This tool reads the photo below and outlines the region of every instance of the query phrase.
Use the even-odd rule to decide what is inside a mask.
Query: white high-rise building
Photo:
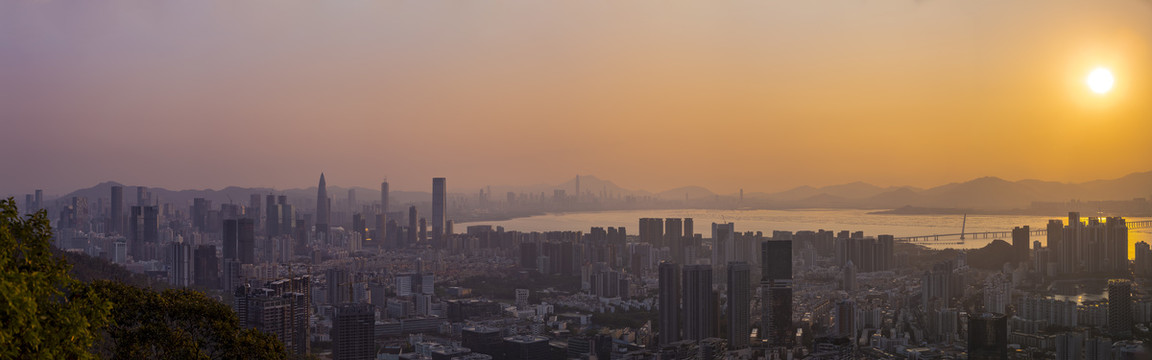
[[[985,281],[984,290],[984,307],[986,312],[1006,313],[1006,309],[1011,300],[1012,283],[1008,276],[1002,273],[998,273]]]

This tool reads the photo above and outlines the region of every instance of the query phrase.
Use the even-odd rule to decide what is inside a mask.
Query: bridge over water
[[[977,232],[967,233],[937,234],[929,235],[898,237],[893,239],[898,242],[932,244],[963,244],[964,240],[969,239],[1011,239],[1012,231],[1006,231]],[[1152,220],[1146,220],[1142,221],[1137,221],[1125,222],[1129,230],[1149,228],[1152,227]],[[1046,236],[1047,232],[1047,228],[1038,228],[1029,230],[1032,237]],[[965,239],[960,239],[962,235]]]

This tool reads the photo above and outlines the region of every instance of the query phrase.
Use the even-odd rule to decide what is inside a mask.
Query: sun
[[[1112,88],[1114,84],[1114,78],[1112,73],[1109,69],[1102,67],[1098,67],[1089,73],[1086,79],[1086,83],[1090,90],[1098,94],[1104,94],[1109,92]]]

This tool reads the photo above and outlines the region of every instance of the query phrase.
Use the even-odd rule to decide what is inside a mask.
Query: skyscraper
[[[443,237],[445,229],[446,213],[446,179],[442,177],[433,178],[433,196],[432,237],[435,246],[442,246]]]
[[[181,241],[170,243],[170,250],[172,261],[169,271],[169,283],[176,287],[187,287],[192,285],[192,271],[191,267],[192,261],[192,252],[189,245]]]
[[[716,336],[716,312],[712,287],[712,265],[685,265],[682,271],[682,306],[684,339],[689,340],[701,340]]]
[[[1005,315],[996,313],[969,314],[968,323],[968,360],[1008,360],[1008,342],[1007,319]]]
[[[108,228],[109,232],[120,234],[124,234],[124,206],[123,187],[119,186],[111,186],[111,206],[110,223]]]
[[[330,219],[328,195],[327,194],[325,177],[323,173],[322,173],[319,180],[316,207],[316,232],[318,233],[327,234]]]
[[[1014,251],[1014,257],[1017,262],[1027,262],[1029,255],[1030,233],[1030,226],[1024,226],[1022,227],[1015,227],[1012,231],[1012,247]]]
[[[277,197],[277,203],[281,217],[280,221],[278,222],[279,234],[292,235],[295,221],[295,211],[292,205],[288,204],[288,200],[286,195],[281,195]]]
[[[257,289],[250,289],[246,286],[231,291],[235,296],[235,307],[241,328],[248,329],[256,329],[266,334],[273,336],[283,343],[288,353],[303,355],[310,351],[310,335],[309,320],[311,313],[310,289],[311,277],[307,275],[293,278],[274,280]]]
[[[129,250],[132,257],[137,261],[142,261],[150,259],[155,256],[155,248],[159,233],[158,222],[158,208],[153,206],[135,206],[131,208],[131,216],[129,222],[129,227],[130,239]]]
[[[1129,264],[1128,260],[1128,229],[1125,218],[1117,217],[1107,217],[1105,225],[1105,257],[1104,262],[1112,267],[1110,270],[1116,273],[1127,273]]]
[[[1132,304],[1132,282],[1126,279],[1110,279],[1107,286],[1108,292],[1108,334],[1115,340],[1130,339],[1132,336],[1133,319]]]
[[[1056,264],[1056,269],[1057,273],[1067,273],[1065,266],[1069,267],[1072,265],[1064,252],[1066,251],[1063,239],[1063,225],[1062,221],[1053,219],[1048,221],[1046,234],[1047,245],[1051,250],[1052,262]]]
[[[354,285],[348,271],[340,268],[331,268],[325,272],[327,287],[328,302],[333,305],[337,305],[353,301],[352,300],[351,290]]]
[[[332,340],[333,360],[372,360],[376,358],[375,347],[375,311],[373,305],[364,303],[351,303],[337,306],[330,335]]]
[[[238,219],[224,219],[222,226],[223,231],[222,238],[222,255],[224,260],[238,260],[238,255],[237,251],[238,247]],[[233,289],[224,289],[230,291]]]
[[[387,214],[388,210],[389,200],[389,185],[387,181],[383,181],[381,184],[381,199],[380,212],[383,214]]]
[[[791,241],[783,240],[769,240],[761,243],[761,256],[762,276],[761,285],[766,296],[766,305],[761,327],[764,331],[764,337],[767,341],[770,348],[788,347],[791,339],[792,309],[792,262],[791,257],[792,245]]]
[[[730,349],[740,349],[748,347],[750,338],[750,310],[751,292],[750,265],[746,262],[730,262],[727,267],[728,274],[727,279],[728,325],[727,323],[729,345]]]
[[[255,264],[255,225],[253,219],[237,219],[237,251],[236,255],[241,264]]]
[[[194,249],[193,258],[193,272],[194,270],[193,282],[196,286],[205,288],[214,289],[219,288],[219,262],[216,253],[216,247],[213,245],[199,245]]]
[[[683,229],[682,219],[676,218],[668,218],[663,221],[665,226],[664,233],[664,237],[663,242],[670,248],[673,261],[683,264],[691,264],[691,262],[686,261],[684,247],[682,243]]]
[[[729,261],[736,261],[736,236],[734,223],[712,223],[712,242],[713,240],[712,264],[717,264],[715,279],[718,282],[725,283],[726,271],[724,268]]]
[[[347,200],[348,204],[348,211],[347,209],[348,214],[356,213],[357,204],[357,200],[355,194],[355,190],[351,187],[348,191],[348,195]]]
[[[639,221],[639,231],[640,241],[651,244],[654,248],[658,249],[664,246],[663,241],[663,219],[657,218],[641,218]]]
[[[411,246],[416,245],[418,234],[418,220],[419,222],[418,213],[415,205],[409,207],[409,212],[407,238],[407,244],[400,247]]]
[[[265,208],[265,232],[269,239],[280,233],[279,224],[281,220],[280,206],[277,202],[275,195],[270,194],[266,195]]]
[[[680,310],[680,269],[679,265],[669,262],[662,262],[659,266],[659,278],[658,282],[659,302],[659,344],[666,345],[680,340],[679,314]]]

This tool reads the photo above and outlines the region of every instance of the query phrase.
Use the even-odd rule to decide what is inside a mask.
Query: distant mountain
[[[895,187],[884,188],[863,182],[855,182],[818,188],[807,186],[803,186],[780,192],[769,194],[757,193],[754,198],[763,199],[776,202],[787,203],[798,202],[802,203],[810,199],[821,199],[840,198],[846,200],[860,200],[898,189]],[[817,197],[821,195],[826,195],[830,197]]]
[[[1141,173],[1135,173],[1113,180],[1098,180],[1076,184],[1034,180],[1009,181],[994,177],[984,177],[960,183],[952,183],[921,191],[912,191],[900,189],[880,194],[860,203],[861,205],[888,208],[894,208],[907,206],[933,208],[963,208],[987,210],[998,210],[1027,208],[1034,202],[1065,202],[1071,200],[1089,201],[1126,200],[1152,197],[1152,171]]]
[[[753,192],[745,193],[745,206],[772,208],[792,208],[809,207],[891,209],[906,207],[952,209],[1001,210],[1027,208],[1034,202],[1051,202],[1115,200],[1130,200],[1136,198],[1152,198],[1152,171],[1132,174],[1116,179],[1091,181],[1077,184],[1037,180],[1008,181],[997,177],[985,177],[923,189],[911,187],[881,187],[862,182],[857,182],[821,187],[803,186],[775,193]],[[193,198],[203,197],[217,204],[229,203],[248,204],[251,195],[287,195],[294,205],[309,207],[315,206],[316,187],[280,190],[260,187],[251,188],[229,187],[218,190],[172,190],[150,187],[153,197],[172,204],[191,204]],[[611,181],[588,175],[581,175],[579,189],[583,194],[616,198],[634,196],[669,201],[689,201],[698,204],[715,204],[736,199],[738,194],[719,195],[701,186],[685,186],[656,193],[623,188]],[[563,190],[570,196],[576,192],[576,176],[564,182],[552,185],[504,186],[485,187],[484,191],[493,193],[492,197],[499,199],[506,193],[552,196],[555,190]],[[64,195],[61,199],[79,196],[91,199],[107,198],[113,185],[123,185],[126,205],[135,205],[135,187],[112,182],[102,183]],[[393,211],[399,211],[404,204],[427,204],[431,199],[430,192],[392,191],[390,197]],[[354,186],[356,198],[363,204],[380,198],[379,190]],[[348,187],[328,186],[334,205],[347,204]],[[451,196],[474,196],[480,189],[473,190],[450,188]]]

